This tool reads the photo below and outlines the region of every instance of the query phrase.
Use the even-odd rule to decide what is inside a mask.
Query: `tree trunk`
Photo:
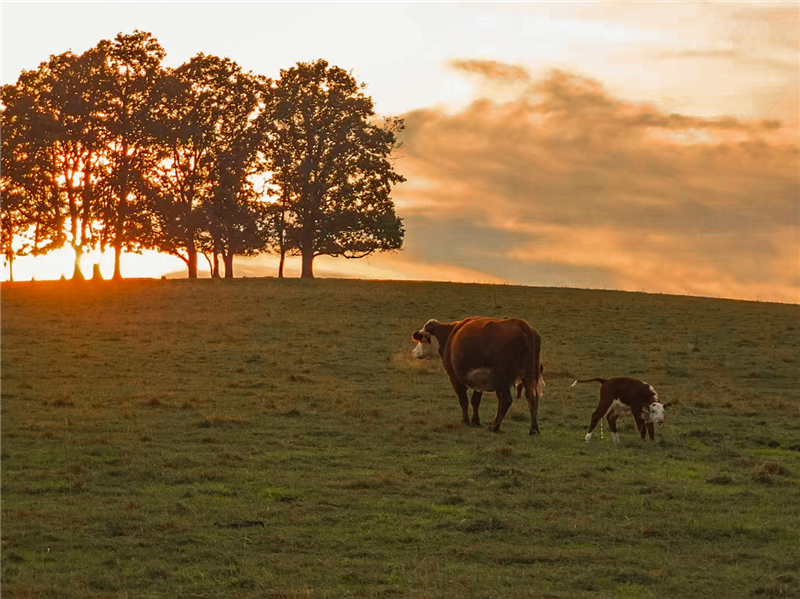
[[[118,205],[118,214],[114,230],[114,240],[113,244],[115,253],[114,271],[112,277],[114,281],[122,280],[121,269],[121,258],[123,242],[125,235],[125,223],[127,216],[127,208],[128,184],[127,186],[128,172],[127,155],[128,147],[127,142],[123,140],[122,153],[126,158],[122,170],[122,184],[119,192]]]
[[[85,281],[85,278],[81,270],[80,266],[83,250],[81,246],[76,244],[72,244],[73,249],[75,253],[74,268],[72,278],[72,280],[79,281]]]
[[[93,267],[93,274],[91,280],[94,281],[102,281],[103,279],[100,269],[100,265],[98,264],[94,264]]]
[[[313,271],[314,247],[314,222],[304,224],[301,240],[302,267],[301,278],[314,278]]]
[[[130,160],[128,153],[129,146],[127,139],[123,136],[121,153],[124,158],[121,170],[121,184],[119,189],[117,217],[116,227],[114,232],[115,238],[114,246],[115,252],[115,257],[114,272],[111,280],[122,280],[121,269],[121,258],[123,242],[126,236],[126,225],[128,209],[129,174]]]
[[[225,267],[225,278],[234,278],[233,269],[233,252],[226,252],[222,254]]]
[[[13,253],[9,253],[7,256],[7,260],[9,265],[9,281],[12,282],[14,281],[13,272],[13,262],[14,260]]]
[[[193,248],[188,248],[188,259],[187,263],[188,269],[188,278],[193,279],[197,279],[197,272],[198,274],[197,265],[198,259],[197,254],[197,250]]]
[[[304,247],[302,251],[302,267],[301,278],[314,278],[313,269],[313,251]]]
[[[219,269],[219,255],[215,250],[213,253],[212,276],[212,278],[220,278]]]
[[[284,268],[286,251],[285,230],[285,217],[287,208],[285,198],[282,199],[282,209],[280,215],[280,221],[278,233],[280,257],[278,273],[278,279],[284,279]]]
[[[122,249],[120,243],[115,243],[114,248],[114,270],[112,280],[119,281],[117,280],[122,280],[121,269],[121,257]]]

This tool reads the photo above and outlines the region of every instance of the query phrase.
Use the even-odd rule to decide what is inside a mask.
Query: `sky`
[[[316,275],[580,287],[800,303],[800,5],[796,2],[557,2],[479,3],[51,2],[2,2],[2,83],[13,83],[23,69],[32,69],[53,54],[84,51],[102,40],[137,29],[151,32],[167,51],[166,66],[178,66],[200,52],[232,58],[245,69],[277,79],[280,69],[322,58],[351,72],[371,96],[379,115],[404,117],[406,126],[395,167],[408,180],[392,193],[406,232],[403,251],[357,260],[317,258]],[[125,256],[123,276],[185,276],[184,264],[174,257]],[[71,273],[71,250],[31,263],[15,261],[15,278],[54,278]],[[276,275],[276,257],[236,258],[236,276]],[[114,263],[108,255],[100,264],[109,276]],[[287,275],[296,275],[300,264],[290,262]],[[92,255],[84,270],[90,275]]]

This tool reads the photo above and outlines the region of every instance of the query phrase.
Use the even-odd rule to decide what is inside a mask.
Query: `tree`
[[[2,175],[0,175],[0,196],[2,200],[0,204],[0,251],[9,268],[9,280],[14,281],[13,270],[13,263],[18,250],[14,247],[18,241],[27,231],[31,223],[26,218],[24,208],[27,198],[24,188],[14,184],[13,175],[7,170],[7,163],[13,162],[6,159],[6,152],[5,143],[3,143],[2,156]],[[3,142],[5,142],[5,136],[3,136]]]
[[[26,215],[19,223],[35,226],[32,254],[41,254],[60,247],[69,242],[75,252],[73,279],[84,279],[79,264],[85,247],[96,245],[94,221],[99,199],[96,174],[102,167],[102,132],[98,124],[96,104],[96,66],[91,55],[78,56],[66,51],[41,64],[37,70],[23,72],[15,85],[3,87],[4,122],[3,133],[4,169],[9,177],[3,183],[4,191],[19,209],[24,207]],[[8,212],[5,225],[12,227]]]
[[[13,129],[7,122],[8,109],[2,111],[2,148],[0,152],[1,163],[0,172],[0,251],[9,268],[9,280],[14,281],[14,260],[16,256],[32,253],[34,248],[31,244],[31,234],[36,235],[39,230],[38,226],[36,198],[28,189],[25,181],[31,177],[25,170],[29,165],[27,160],[16,151]],[[3,89],[4,100],[6,95]]]
[[[205,202],[206,220],[211,242],[210,252],[223,257],[226,278],[233,278],[233,255],[254,255],[264,250],[270,234],[263,217],[263,206],[254,185],[254,178],[262,174],[265,167],[260,157],[260,149],[264,135],[265,116],[264,109],[270,86],[270,80],[244,72],[231,60],[206,57],[202,78],[209,89],[217,89],[218,96],[225,99],[218,102],[214,125],[215,139],[213,150],[212,183],[211,195]]]
[[[24,149],[25,128],[22,116],[25,112],[22,106],[24,98],[16,85],[5,85],[0,92],[0,100],[2,107],[0,114],[0,128],[2,132],[0,139],[0,250],[9,268],[9,279],[13,281],[13,261],[19,250],[15,248],[19,241],[26,236],[31,227],[35,227],[35,219],[31,214],[34,201],[28,188],[36,188],[28,181],[32,174],[30,166],[33,162]]]
[[[156,191],[153,195],[153,211],[157,222],[155,242],[158,249],[180,257],[187,264],[190,279],[197,277],[197,255],[201,250],[223,255],[231,277],[233,254],[259,250],[260,241],[252,233],[255,213],[251,210],[254,194],[249,178],[258,171],[257,154],[261,142],[264,119],[259,115],[268,87],[267,80],[245,73],[231,60],[200,54],[162,79],[151,115],[154,133],[162,149],[161,160],[155,170]]]
[[[378,252],[401,249],[404,232],[401,219],[396,216],[390,195],[392,186],[405,180],[394,168],[390,160],[391,151],[399,147],[396,136],[403,128],[402,118],[388,119],[380,127],[371,121],[375,116],[372,100],[361,92],[363,88],[343,69],[319,60],[312,63],[298,63],[296,67],[281,71],[281,77],[272,91],[266,148],[272,184],[279,188],[289,209],[285,232],[285,250],[302,255],[302,277],[313,277],[313,259],[321,255],[361,258]]]
[[[271,234],[267,218],[265,203],[258,200],[251,181],[241,167],[230,163],[237,160],[236,152],[233,156],[224,154],[220,160],[211,201],[205,205],[206,223],[210,236],[210,250],[213,254],[212,276],[218,276],[218,256],[222,256],[225,269],[225,278],[233,278],[233,255],[254,255],[263,251],[267,247]]]
[[[100,215],[103,226],[101,234],[101,250],[108,244],[114,248],[114,279],[121,279],[121,255],[124,250],[138,251],[147,245],[151,237],[151,223],[144,205],[150,183],[148,174],[159,158],[155,143],[146,125],[152,92],[163,72],[161,63],[166,53],[155,38],[147,32],[136,31],[129,35],[118,34],[114,41],[103,40],[89,52],[95,53],[102,70],[98,83],[99,100],[102,112],[102,125],[106,132],[104,152],[104,170],[101,183],[108,193]]]
[[[79,263],[86,247],[104,250],[109,244],[115,248],[115,278],[121,278],[120,257],[122,249],[140,249],[145,241],[149,222],[145,213],[132,207],[149,180],[146,174],[153,161],[152,143],[144,133],[143,113],[149,102],[149,92],[159,72],[164,51],[150,35],[136,31],[132,36],[118,35],[115,42],[104,40],[78,57],[70,52],[52,57],[35,71],[23,72],[15,87],[3,90],[8,99],[4,129],[4,157],[14,155],[3,167],[13,176],[13,185],[4,185],[20,205],[28,206],[28,224],[36,223],[34,253],[43,253],[69,242],[75,251],[74,279],[83,279]],[[4,224],[10,223],[10,213],[6,213]]]
[[[68,221],[68,240],[75,253],[73,279],[84,280],[80,265],[85,248],[97,247],[100,238],[97,220],[102,202],[102,189],[98,184],[100,173],[105,167],[104,154],[105,138],[99,99],[101,88],[99,79],[101,68],[97,55],[90,51],[78,56],[68,53],[51,57],[38,108],[51,118],[54,125],[54,134],[50,140],[56,163],[57,182],[66,201]]]

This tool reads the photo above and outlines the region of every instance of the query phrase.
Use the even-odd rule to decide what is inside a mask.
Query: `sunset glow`
[[[68,279],[72,277],[75,254],[71,248],[65,247],[38,257],[23,256],[15,258],[13,266],[15,281],[46,280],[58,280],[63,276]],[[121,268],[124,278],[134,278],[145,277],[158,278],[167,274],[185,271],[185,265],[179,258],[154,251],[145,251],[140,254],[124,253],[121,258]],[[101,272],[105,279],[110,279],[113,273],[114,259],[113,251],[107,251],[98,257],[98,252],[88,251],[81,258],[81,271],[86,278],[91,278],[93,271],[93,265],[99,263]],[[6,282],[9,278],[8,264],[3,264],[2,280]],[[200,264],[200,271],[204,265]]]
[[[395,165],[407,182],[396,187],[392,195],[406,231],[403,252],[355,260],[319,258],[317,276],[434,280],[600,288],[800,303],[800,8],[796,2],[693,3],[604,2],[315,4],[313,13],[292,3],[235,3],[159,4],[63,3],[47,4],[3,3],[2,82],[13,83],[21,72],[68,48],[80,53],[102,39],[137,29],[152,32],[167,51],[166,65],[175,67],[200,52],[229,57],[246,69],[273,78],[296,62],[323,58],[350,71],[366,88],[379,115],[404,117],[406,127]],[[67,247],[46,256],[14,260],[14,280],[70,278],[74,253]],[[186,276],[186,265],[176,257],[149,252],[123,255],[123,277]],[[276,276],[278,257],[235,258],[235,276]],[[113,253],[99,257],[88,252],[81,266],[87,279],[98,260],[105,279],[113,273]],[[299,268],[294,257],[287,262],[287,276],[296,276]],[[209,276],[208,263],[199,257],[200,276]],[[266,22],[277,24],[266,39],[261,28]],[[3,265],[2,280],[9,280],[8,264]]]

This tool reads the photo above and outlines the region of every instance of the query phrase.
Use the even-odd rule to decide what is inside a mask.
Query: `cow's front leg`
[[[501,386],[496,392],[498,399],[498,408],[496,416],[492,424],[491,429],[492,432],[499,432],[503,420],[508,410],[513,402],[509,387]]]
[[[471,425],[475,427],[480,427],[481,423],[479,415],[479,409],[481,402],[482,396],[482,392],[477,390],[473,390],[471,398],[471,402],[473,413],[471,421]]]

